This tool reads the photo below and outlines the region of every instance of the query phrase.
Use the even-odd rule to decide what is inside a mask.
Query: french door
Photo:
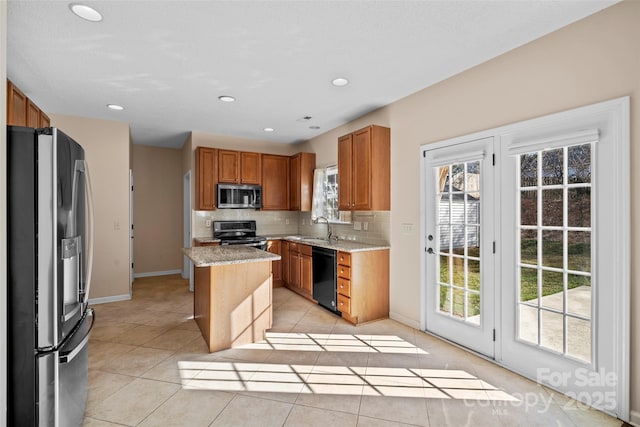
[[[431,332],[452,340],[490,357],[494,356],[494,333],[493,226],[493,137],[454,146],[430,150],[425,153],[426,191],[426,232],[427,312],[427,329]]]
[[[630,317],[629,290],[630,257],[629,252],[629,98],[621,98],[438,143],[434,149],[424,148],[425,222],[425,322],[427,330],[488,356],[510,369],[587,404],[626,420],[629,416]]]

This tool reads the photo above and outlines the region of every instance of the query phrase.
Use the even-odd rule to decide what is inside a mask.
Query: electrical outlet
[[[208,218],[205,222],[206,227],[211,227],[211,220],[209,219]]]
[[[359,221],[355,221],[354,220],[353,225],[354,230],[361,230],[362,228],[362,223]]]
[[[285,224],[288,225],[290,224],[290,222],[289,218],[286,218],[285,220]]]
[[[302,225],[305,225],[306,224],[306,220],[304,219],[302,219]]]
[[[368,229],[368,222],[363,222],[362,225],[362,229],[365,231],[369,230]]]

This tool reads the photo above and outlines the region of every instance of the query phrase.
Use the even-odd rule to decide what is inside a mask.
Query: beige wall
[[[134,273],[146,273],[182,269],[182,183],[183,179],[182,166],[182,154],[180,149],[133,145],[134,201]]]
[[[640,48],[640,2],[627,1],[617,5],[401,100],[348,124],[307,142],[304,148],[316,152],[318,165],[335,163],[337,137],[372,123],[389,126],[391,130],[392,198],[391,233],[391,311],[396,317],[414,325],[420,323],[420,237],[418,232],[421,219],[419,201],[420,145],[429,143],[547,114],[627,95],[631,95],[631,164],[640,164]],[[631,361],[631,407],[635,416],[640,417],[640,265],[637,261],[640,247],[640,228],[632,224],[631,270],[632,340]],[[631,167],[631,218],[640,214],[640,176],[637,168]],[[403,223],[414,225],[415,234],[402,234],[400,228]]]
[[[95,239],[92,281],[90,293],[90,299],[128,295],[130,282],[129,257],[129,126],[125,123],[63,115],[50,114],[52,125],[57,127],[70,136],[83,146],[90,171],[95,209]]]

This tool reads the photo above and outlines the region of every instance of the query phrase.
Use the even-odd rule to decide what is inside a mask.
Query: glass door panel
[[[485,250],[492,245],[492,240],[484,239],[493,235],[492,164],[485,161],[493,151],[493,139],[489,138],[452,147],[434,150],[428,153],[426,162],[428,166],[427,195],[431,209],[427,215],[427,270],[429,295],[435,299],[427,301],[427,329],[488,355],[492,356],[494,351],[493,343],[494,301],[492,277],[493,269],[491,253]],[[460,153],[465,157],[459,161],[454,153]],[[468,152],[477,152],[475,157]]]
[[[518,299],[518,339],[550,351],[575,358],[590,364],[592,355],[591,312],[592,299],[591,282],[591,144],[578,145],[526,153],[519,156],[519,184],[518,199],[520,218],[517,235],[519,239],[517,259],[519,276]]]

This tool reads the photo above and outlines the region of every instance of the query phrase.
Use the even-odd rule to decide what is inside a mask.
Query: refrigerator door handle
[[[76,170],[84,174],[85,178],[85,188],[88,204],[88,216],[87,245],[87,254],[85,286],[83,302],[85,306],[88,302],[88,300],[91,282],[94,247],[94,209],[92,193],[91,182],[88,165],[86,160],[76,160]]]
[[[72,362],[75,358],[83,349],[87,344],[89,339],[90,333],[95,323],[95,313],[93,309],[87,309],[87,315],[90,315],[92,319],[91,324],[84,337],[80,343],[73,349],[69,352],[61,353],[59,357],[59,363],[64,364]]]

